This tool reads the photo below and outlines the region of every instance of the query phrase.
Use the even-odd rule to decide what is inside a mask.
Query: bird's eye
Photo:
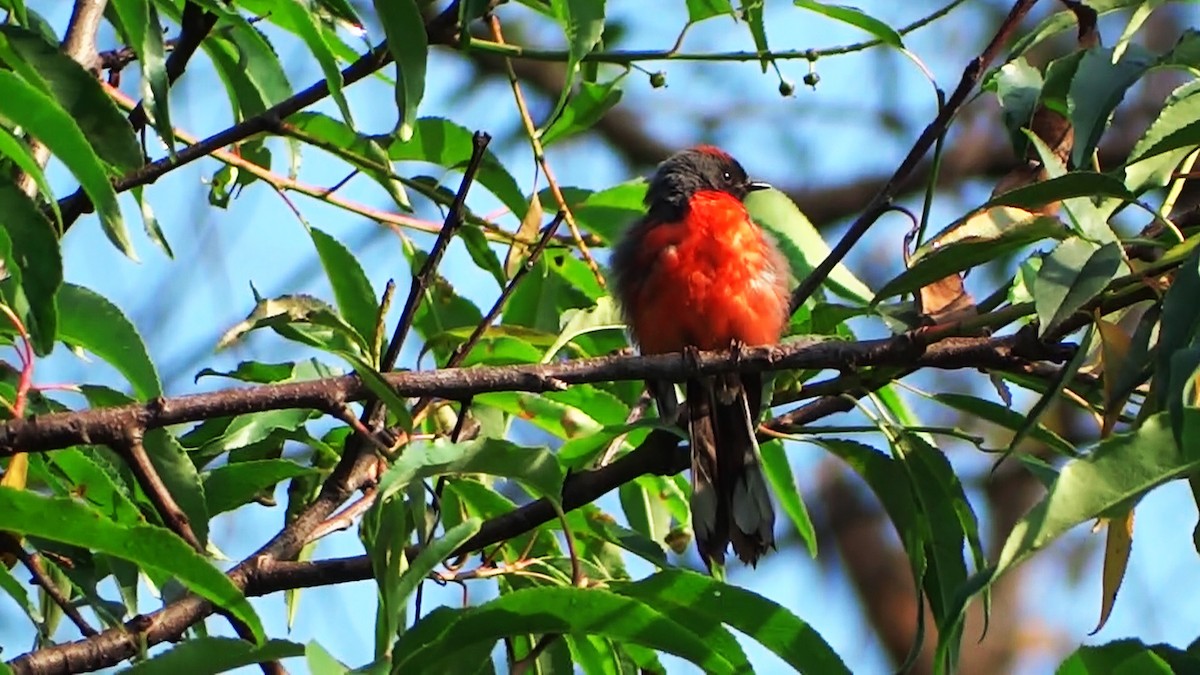
[[[722,174],[722,178],[724,182],[729,183],[733,183],[733,177],[730,171],[724,171]]]

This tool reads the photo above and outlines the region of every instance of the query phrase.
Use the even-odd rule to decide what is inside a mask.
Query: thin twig
[[[379,369],[385,371],[393,369],[406,338],[411,329],[419,303],[437,272],[437,268],[445,251],[454,235],[464,222],[465,200],[484,158],[491,136],[478,130],[473,136],[472,153],[462,177],[460,185],[436,240],[419,272],[413,276],[412,285],[400,318]]]
[[[322,523],[309,534],[307,543],[312,543],[335,532],[345,530],[352,526],[357,518],[364,514],[374,502],[377,495],[377,490],[371,487],[363,490],[360,497],[342,510]]]
[[[511,671],[513,675],[523,675],[529,670],[544,651],[560,636],[557,634],[543,634],[525,657],[514,663]]]
[[[561,210],[544,230],[541,237],[531,250],[523,265],[516,270],[488,312],[475,327],[470,336],[452,352],[444,368],[456,368],[462,363],[503,309],[507,301],[522,280],[534,266],[563,221],[565,214]],[[413,421],[419,421],[432,400],[432,397],[423,397],[413,408]]]
[[[852,53],[880,46],[883,41],[876,39],[829,48],[784,50],[762,52],[754,51],[721,52],[715,53],[679,51],[679,38],[673,48],[662,50],[599,50],[591,52],[583,57],[582,61],[586,62],[625,65],[643,61],[667,61],[742,62],[750,61],[809,60]],[[533,49],[520,46],[482,40],[475,38],[468,45],[469,49],[514,58],[565,63],[571,57],[567,51]],[[931,23],[947,14],[966,0],[954,0],[933,13],[896,30],[897,34],[904,36]]]
[[[517,108],[536,161],[540,168],[567,224],[568,228],[581,255],[601,288],[606,287],[606,281],[581,234],[572,212],[549,165],[535,124],[532,119],[518,80],[509,59],[505,59],[504,63]],[[488,17],[488,23],[493,36],[498,44],[505,44],[499,20],[494,14]]]
[[[143,431],[139,428],[129,428],[122,442],[114,443],[114,447],[126,461],[143,491],[147,496],[166,525],[200,553],[204,554],[205,548],[193,531],[187,516],[175,501],[150,460],[143,443]]]
[[[1007,16],[988,45],[965,69],[957,87],[940,109],[936,117],[924,130],[891,178],[875,196],[820,265],[809,274],[792,293],[790,307],[792,312],[799,308],[822,284],[836,265],[840,263],[866,232],[888,208],[894,195],[938,138],[945,134],[951,122],[989,65],[997,56],[1024,17],[1038,0],[1017,0]]]
[[[306,89],[258,114],[223,130],[170,156],[150,163],[114,181],[113,187],[118,193],[153,182],[167,173],[229,145],[234,145],[254,135],[267,131],[275,121],[281,120],[329,96],[328,81],[323,77]],[[392,62],[392,57],[385,44],[380,44],[341,71],[343,85],[347,86],[380,70]],[[430,43],[444,44],[457,42],[458,2],[454,1],[425,26]],[[69,227],[80,217],[94,208],[90,199],[81,189],[59,201],[65,227]]]
[[[62,591],[53,581],[42,564],[40,554],[28,552],[14,537],[0,537],[0,550],[10,554],[17,558],[26,568],[30,573],[34,582],[45,591],[50,598],[76,626],[84,636],[89,637],[99,634],[80,613],[74,604],[64,595]]]

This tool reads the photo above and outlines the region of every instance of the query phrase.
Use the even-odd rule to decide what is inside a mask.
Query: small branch
[[[345,530],[352,526],[357,518],[361,516],[369,509],[376,499],[377,493],[376,488],[365,488],[360,497],[341,511],[326,520],[309,533],[306,544],[314,542],[335,532]]]
[[[826,48],[752,52],[747,51],[716,53],[690,52],[680,52],[678,41],[672,48],[663,50],[628,50],[594,51],[582,57],[584,62],[606,63],[624,65],[645,61],[667,61],[742,62],[754,61],[809,60],[852,53],[880,46],[882,41],[876,39],[867,41]],[[541,61],[566,62],[570,55],[567,51],[531,49],[516,45],[472,39],[467,46],[472,51],[493,53],[507,57]],[[949,13],[966,0],[953,0],[940,9],[897,30],[898,35],[903,36],[927,25]]]
[[[200,142],[179,150],[173,157],[167,157],[148,164],[113,182],[117,193],[154,182],[165,174],[226,146],[236,144],[256,134],[268,131],[273,124],[329,96],[329,87],[324,77],[312,85],[261,113],[232,126]],[[348,86],[376,72],[392,62],[392,58],[385,45],[378,45],[341,71],[344,86]],[[454,1],[425,26],[430,43],[447,44],[457,40],[458,1]],[[65,227],[69,227],[84,214],[93,210],[93,205],[83,190],[79,190],[59,201]]]
[[[98,634],[52,580],[42,564],[40,555],[27,551],[15,538],[3,535],[0,539],[0,549],[16,557],[26,568],[30,573],[35,583],[44,590],[51,599],[75,625],[85,637],[90,637]]]
[[[870,202],[859,217],[848,229],[828,256],[800,283],[791,296],[791,311],[795,311],[818,289],[836,265],[840,263],[866,232],[888,208],[897,191],[919,164],[924,156],[937,140],[945,134],[950,124],[989,65],[997,56],[1025,15],[1030,11],[1037,0],[1018,0],[987,46],[965,69],[958,85],[932,122],[926,127],[894,174]]]
[[[446,368],[455,368],[461,365],[472,349],[503,309],[505,304],[521,281],[532,268],[563,221],[564,213],[559,212],[554,219],[545,229],[542,236],[532,249],[524,264],[516,270],[487,314],[477,325],[470,336],[452,352],[446,363]],[[425,411],[432,400],[432,397],[423,397],[413,408],[413,417],[416,421]],[[466,410],[465,405],[456,427],[461,427],[465,419]]]
[[[446,216],[444,224],[419,273],[415,275],[402,313],[380,367],[381,372],[393,369],[407,335],[410,331],[420,302],[436,273],[442,257],[454,235],[462,225],[466,198],[484,158],[491,136],[478,130],[473,137],[472,154],[465,170],[458,190]]]
[[[560,636],[557,634],[543,634],[527,655],[520,660],[513,664],[511,671],[512,675],[524,675],[533,665],[544,651]]]
[[[504,64],[518,111],[537,163],[541,170],[565,220],[576,246],[601,288],[606,287],[606,282],[582,235],[546,158],[544,150],[511,62],[506,58]],[[488,25],[497,44],[505,45],[499,20],[494,14],[488,17]]]
[[[126,461],[143,491],[147,496],[166,525],[203,556],[206,550],[193,531],[187,516],[178,505],[158,474],[145,450],[140,429],[129,429],[123,441],[112,445]]]

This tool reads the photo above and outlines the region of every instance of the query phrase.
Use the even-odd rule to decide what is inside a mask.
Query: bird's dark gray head
[[[693,194],[700,191],[715,191],[727,193],[742,201],[750,191],[769,187],[765,184],[751,181],[743,167],[727,153],[713,146],[702,145],[678,152],[661,163],[651,180],[645,201],[650,210],[664,217],[681,215],[686,209],[688,201]]]

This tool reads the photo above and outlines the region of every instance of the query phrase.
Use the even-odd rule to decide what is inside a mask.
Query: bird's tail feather
[[[692,447],[692,517],[699,550],[706,563],[722,563],[729,543],[743,562],[754,564],[773,544],[774,516],[755,433],[761,398],[761,380],[757,375],[732,375],[690,380],[687,385],[689,431]]]

